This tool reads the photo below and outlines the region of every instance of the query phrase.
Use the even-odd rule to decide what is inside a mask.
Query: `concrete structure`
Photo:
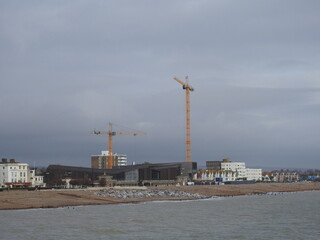
[[[19,163],[12,159],[9,160],[5,158],[3,158],[0,164],[0,187],[24,187],[29,186],[31,185],[29,173],[29,165],[26,163]]]
[[[109,151],[103,151],[102,150],[101,155],[97,155],[91,156],[91,166],[92,168],[103,169],[107,169],[108,167],[108,163]],[[113,154],[113,166],[116,167],[122,167],[127,166],[127,155],[114,153],[116,154]]]
[[[106,174],[98,176],[99,180],[99,185],[105,187],[105,186],[108,187],[112,187],[116,185],[116,181],[112,179],[114,178],[113,177],[108,175],[104,175]]]

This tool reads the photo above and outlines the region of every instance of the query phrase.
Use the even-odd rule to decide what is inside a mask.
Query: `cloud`
[[[259,1],[169,1],[153,2],[147,1],[93,2],[83,1],[40,2],[36,1],[0,3],[0,110],[0,151],[3,157],[13,157],[20,161],[36,161],[43,165],[54,163],[89,166],[90,155],[98,153],[106,148],[106,138],[89,135],[92,130],[106,130],[109,120],[118,126],[119,131],[127,128],[131,131],[147,132],[147,136],[115,136],[115,148],[118,153],[128,153],[129,161],[148,162],[184,161],[185,121],[185,94],[180,85],[172,79],[175,75],[183,80],[187,74],[195,91],[191,93],[192,139],[193,159],[203,166],[207,160],[218,160],[226,156],[235,161],[245,161],[247,165],[281,167],[319,167],[317,141],[319,110],[319,30],[320,18],[318,1]]]

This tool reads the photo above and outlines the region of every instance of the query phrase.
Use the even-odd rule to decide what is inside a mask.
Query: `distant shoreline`
[[[111,204],[128,203],[134,203],[150,201],[177,200],[193,200],[198,198],[192,197],[170,197],[166,196],[162,197],[156,197],[126,198],[127,199],[120,198],[97,196],[98,189],[91,188],[89,189],[76,189],[54,190],[26,191],[12,190],[0,192],[0,210],[13,210],[39,208],[53,208],[78,206]],[[211,185],[189,186],[169,186],[149,187],[146,189],[151,189],[177,191],[193,194],[198,194],[205,197],[220,197],[231,196],[250,195],[283,192],[292,192],[320,190],[320,182],[312,182],[308,183],[262,183],[238,185]],[[129,188],[116,188],[119,189],[131,189]],[[144,187],[141,191],[145,191]]]

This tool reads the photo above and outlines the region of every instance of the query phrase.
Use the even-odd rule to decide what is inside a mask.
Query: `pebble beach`
[[[46,190],[35,191],[19,190],[12,190],[0,192],[0,210],[12,210],[38,208],[51,208],[75,206],[90,205],[116,204],[123,203],[135,203],[149,201],[174,200],[186,200],[207,198],[214,197],[262,194],[285,192],[310,191],[320,191],[320,182],[304,182],[302,183],[263,183],[236,185],[216,185],[174,186],[142,187],[129,188],[131,187],[100,188],[76,189]]]

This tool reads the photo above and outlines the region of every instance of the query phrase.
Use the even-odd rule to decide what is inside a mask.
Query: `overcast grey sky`
[[[243,161],[249,167],[294,168],[320,168],[320,30],[320,0],[218,0],[106,1],[75,0],[71,1],[0,1],[0,157],[14,158],[18,161],[43,166],[54,164],[90,166],[90,156],[107,149],[107,137],[89,134],[93,130],[107,131],[108,122],[114,122],[116,131],[145,131],[147,136],[114,136],[114,152],[127,154],[129,163],[185,161],[185,94],[180,84],[173,80],[174,75],[182,79],[187,75],[195,91],[191,93],[191,123],[192,159],[205,166],[205,161],[229,158],[234,161]]]

